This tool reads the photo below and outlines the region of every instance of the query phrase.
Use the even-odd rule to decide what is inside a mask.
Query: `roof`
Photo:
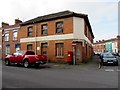
[[[3,28],[6,29],[18,27],[21,25],[18,24],[14,24],[16,25],[10,25]]]
[[[88,19],[88,15],[84,14],[81,14],[77,13],[67,10],[65,11],[64,11],[56,13],[46,15],[37,17],[37,18],[32,19],[22,23],[21,26],[23,26],[35,23],[43,22],[52,20],[64,18],[76,16],[75,17],[85,18],[84,19],[86,22],[91,33],[93,37],[94,39],[94,37],[91,26]]]
[[[98,40],[100,41],[96,41],[95,43],[92,44],[99,44],[103,43],[112,42],[118,40],[120,38],[113,38],[106,40],[102,41]]]

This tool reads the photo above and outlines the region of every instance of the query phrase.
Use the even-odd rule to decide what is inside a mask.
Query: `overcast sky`
[[[36,17],[49,14],[54,13],[61,11],[69,10],[78,13],[88,14],[89,20],[95,37],[94,41],[104,39],[108,39],[116,37],[118,34],[118,0],[0,0],[0,23],[2,22],[6,22],[10,24],[14,24],[14,19],[16,19],[18,18],[23,21],[28,21],[26,20],[32,19]]]

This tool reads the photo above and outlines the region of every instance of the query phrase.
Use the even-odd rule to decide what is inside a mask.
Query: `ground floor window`
[[[6,45],[6,55],[9,55],[10,53],[10,45]]]
[[[32,50],[32,44],[28,44],[27,46],[27,50]]]
[[[64,44],[62,43],[56,43],[56,56],[59,57],[63,57],[64,55]]]
[[[42,55],[47,55],[47,51],[48,43],[41,43],[41,51]]]
[[[15,43],[15,48],[16,52],[20,50],[20,44],[18,42],[16,45]]]

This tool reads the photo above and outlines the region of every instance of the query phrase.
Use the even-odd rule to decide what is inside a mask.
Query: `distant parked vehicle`
[[[111,64],[116,65],[118,65],[118,60],[115,56],[110,53],[106,53],[102,54],[101,58],[102,60],[102,64],[105,65]]]
[[[95,55],[100,55],[102,53],[100,52],[94,52]]]
[[[18,51],[16,52],[11,55],[6,56],[5,61],[5,65],[8,65],[6,66],[11,65],[11,63],[21,64],[26,68],[32,66],[30,65],[34,65],[38,67],[40,64],[46,64],[47,60],[47,56],[43,55],[35,55],[34,51]]]

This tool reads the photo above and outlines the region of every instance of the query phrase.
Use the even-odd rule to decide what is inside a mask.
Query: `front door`
[[[41,43],[41,55],[46,55],[47,56],[48,47],[48,43]]]

